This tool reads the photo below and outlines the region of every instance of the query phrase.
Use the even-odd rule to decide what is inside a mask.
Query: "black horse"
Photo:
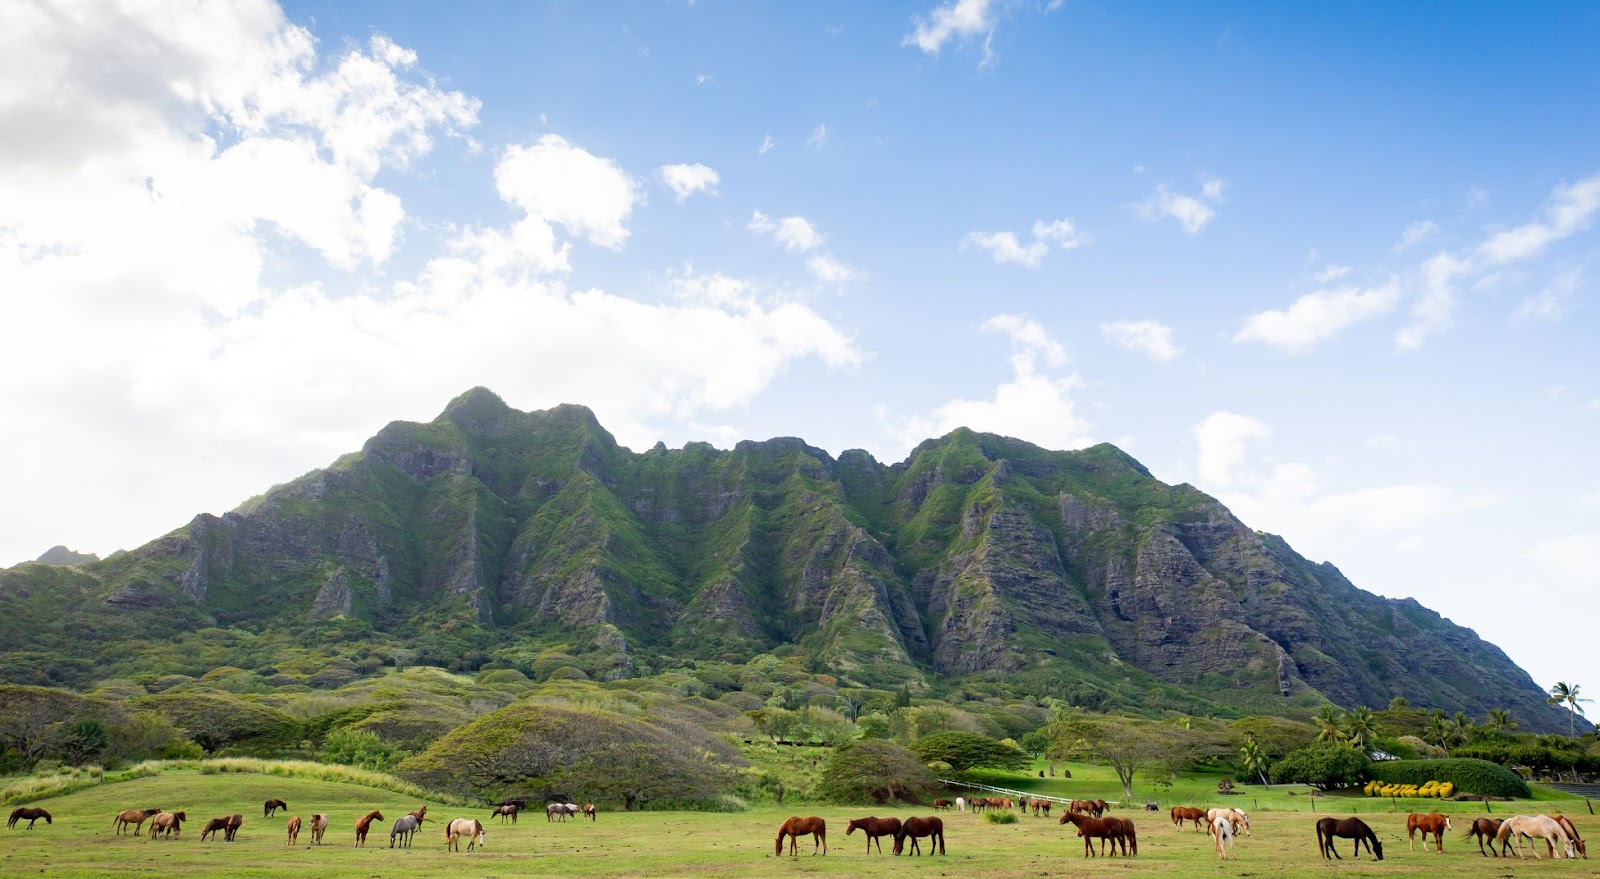
[[[1316,821],[1316,831],[1320,850],[1325,860],[1335,858],[1342,859],[1335,849],[1335,838],[1355,839],[1353,856],[1358,858],[1363,842],[1367,845],[1369,853],[1373,854],[1377,860],[1383,861],[1383,846],[1369,826],[1357,818],[1336,819],[1329,816]]]

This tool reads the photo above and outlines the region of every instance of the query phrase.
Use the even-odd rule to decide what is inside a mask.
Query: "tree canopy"
[[[914,752],[896,743],[884,740],[864,740],[837,749],[824,766],[817,790],[826,798],[842,802],[872,802],[878,804],[900,801],[916,803],[937,787],[937,781],[932,772]]]
[[[974,733],[947,731],[924,736],[909,747],[925,763],[942,761],[958,772],[974,768],[1021,769],[1028,765],[1030,759],[1026,753],[1008,744]]]

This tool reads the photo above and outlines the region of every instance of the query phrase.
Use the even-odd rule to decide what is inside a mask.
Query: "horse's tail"
[[[1131,849],[1131,854],[1135,856],[1138,854],[1138,850],[1136,830],[1130,820],[1126,825],[1127,829],[1127,836]]]

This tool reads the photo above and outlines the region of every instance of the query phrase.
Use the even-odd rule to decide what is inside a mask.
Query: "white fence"
[[[1018,790],[1010,789],[983,784],[945,779],[938,779],[941,783],[946,785],[1010,795],[1017,798],[1026,797],[1033,799],[1041,799],[1063,804],[1070,803],[1071,799]],[[1122,805],[1116,801],[1110,801],[1116,805]]]

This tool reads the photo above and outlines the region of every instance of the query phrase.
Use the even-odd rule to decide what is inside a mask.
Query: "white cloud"
[[[827,135],[827,129],[825,123],[819,123],[811,136],[807,141],[807,146],[815,150],[821,150],[826,143]]]
[[[1226,183],[1219,179],[1210,179],[1203,183],[1200,197],[1196,197],[1174,192],[1164,185],[1158,187],[1153,195],[1145,201],[1133,205],[1136,215],[1148,221],[1155,221],[1165,218],[1175,219],[1189,235],[1198,234],[1216,215],[1215,204],[1221,199]]]
[[[1079,247],[1088,240],[1078,232],[1070,219],[1059,219],[1047,223],[1043,220],[1035,221],[1032,227],[1033,240],[1026,245],[1021,244],[1016,233],[1009,231],[992,232],[972,231],[964,238],[962,247],[975,246],[989,253],[997,263],[1015,263],[1031,267],[1038,267],[1052,244],[1063,250],[1071,250]]]
[[[695,80],[696,85],[703,85],[712,80],[711,74],[701,73],[696,75]]]
[[[1252,443],[1270,438],[1272,434],[1271,428],[1256,418],[1219,410],[1194,427],[1193,432],[1198,451],[1198,471],[1205,484],[1216,490],[1225,489],[1233,485],[1233,473],[1243,462],[1249,447]]]
[[[938,55],[946,44],[992,33],[997,21],[992,14],[995,3],[991,0],[952,0],[936,7],[926,16],[913,17],[914,28],[902,40],[902,46],[914,46],[931,55]]]
[[[1333,264],[1329,264],[1314,275],[1314,279],[1319,283],[1327,283],[1331,281],[1336,280],[1347,275],[1352,271],[1351,267]]]
[[[1569,309],[1569,304],[1577,290],[1581,273],[1578,269],[1573,269],[1558,276],[1550,286],[1524,301],[1515,314],[1515,319],[1519,321],[1533,321],[1554,322],[1566,315]]]
[[[764,155],[770,151],[775,145],[773,138],[769,134],[764,136],[761,144],[758,149],[758,155]]]
[[[1119,321],[1100,324],[1098,329],[1106,339],[1121,347],[1162,362],[1166,362],[1176,359],[1183,351],[1173,342],[1173,329],[1156,321]]]
[[[807,267],[819,281],[829,284],[837,284],[856,279],[860,276],[858,271],[826,254],[818,254],[807,259]]]
[[[1431,220],[1420,220],[1412,223],[1404,230],[1394,248],[1396,252],[1404,251],[1431,238],[1439,232],[1439,226]]]
[[[775,221],[757,209],[748,225],[750,230],[770,236],[790,250],[808,252],[819,248],[824,242],[823,237],[808,220],[800,216],[793,216],[781,218]]]
[[[718,172],[702,163],[664,165],[659,169],[663,180],[673,191],[677,200],[681,202],[698,192],[715,193],[720,180]]]
[[[940,405],[928,414],[885,423],[890,434],[906,447],[930,436],[939,436],[961,427],[1019,438],[1050,449],[1078,449],[1093,442],[1089,437],[1090,425],[1079,413],[1071,395],[1082,384],[1076,375],[1052,376],[1046,368],[1063,366],[1067,358],[1064,350],[1038,323],[1018,315],[999,315],[985,322],[982,330],[1004,332],[1012,338],[1012,378],[996,387],[991,397],[978,400],[957,398]]]
[[[1232,339],[1237,342],[1259,341],[1292,353],[1304,352],[1353,324],[1392,311],[1400,300],[1402,292],[1398,282],[1392,281],[1384,286],[1371,288],[1346,287],[1313,292],[1302,296],[1286,309],[1263,311],[1250,316]]]
[[[1413,306],[1412,323],[1395,333],[1396,346],[1404,350],[1420,347],[1427,338],[1447,328],[1453,321],[1461,283],[1468,278],[1481,277],[1496,269],[1539,256],[1551,245],[1587,228],[1600,207],[1600,174],[1594,174],[1573,184],[1556,185],[1543,207],[1541,218],[1491,235],[1470,251],[1463,253],[1440,252],[1423,263],[1424,293]]]
[[[610,159],[595,156],[552,133],[527,146],[512,145],[496,167],[495,180],[501,197],[533,215],[606,248],[619,249],[630,235],[624,224],[641,198],[637,182]]]

